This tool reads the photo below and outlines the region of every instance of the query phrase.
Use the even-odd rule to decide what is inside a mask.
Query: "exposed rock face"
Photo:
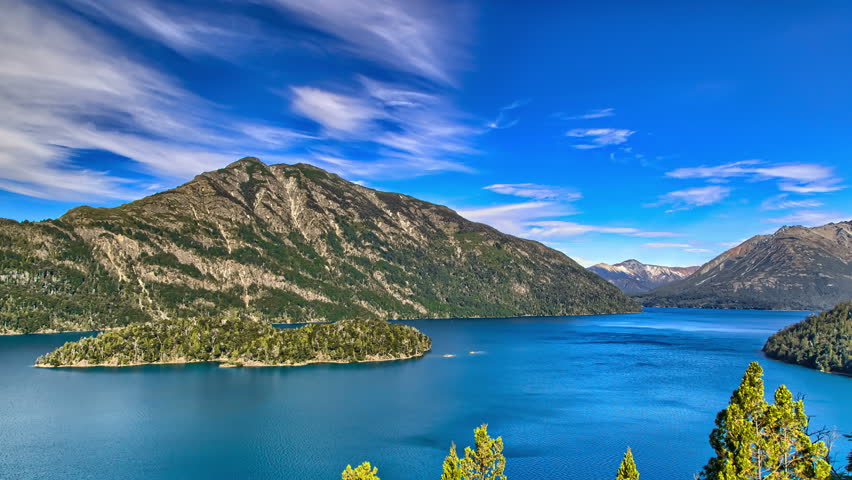
[[[773,234],[756,236],[729,250],[702,266],[698,271],[686,279],[674,282],[637,297],[647,306],[813,310],[826,309],[852,297],[852,222],[840,222],[813,228],[799,226],[783,227]]]
[[[644,264],[636,260],[632,259],[613,265],[600,263],[588,268],[596,273],[626,293],[636,293],[648,291],[676,280],[686,278],[697,270],[700,266],[680,267],[670,267]]]
[[[77,207],[58,219],[34,223],[0,222],[0,292],[7,303],[0,303],[0,328],[12,332],[103,328],[172,315],[213,314],[232,308],[266,319],[301,322],[353,318],[412,318],[584,314],[637,311],[638,305],[563,254],[537,243],[503,234],[490,227],[466,220],[450,209],[402,195],[364,188],[308,164],[267,166],[256,158],[245,158],[217,171],[205,173],[180,187],[114,208]]]

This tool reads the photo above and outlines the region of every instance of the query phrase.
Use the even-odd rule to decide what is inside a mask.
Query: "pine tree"
[[[708,480],[824,480],[830,476],[830,466],[824,459],[828,452],[823,442],[813,443],[807,433],[808,421],[802,400],[794,402],[788,389],[782,385],[775,393],[775,404],[769,405],[765,400],[762,368],[754,361],[748,368],[738,389],[734,391],[728,406],[717,415],[715,428],[710,435],[710,442],[716,454],[704,468],[700,478]]]
[[[474,430],[475,448],[465,447],[465,457],[460,461],[464,480],[506,480],[504,473],[506,461],[502,453],[503,447],[502,437],[492,439],[487,432],[487,425],[484,424]]]
[[[349,464],[342,473],[342,480],[381,480],[377,475],[378,468],[371,467],[370,462],[365,462],[354,469]]]
[[[756,477],[757,469],[752,460],[752,446],[758,442],[759,423],[767,406],[764,397],[763,371],[759,364],[754,362],[749,365],[738,389],[734,391],[728,407],[718,413],[716,419],[716,426],[710,436],[710,443],[716,454],[705,467],[701,477],[710,480],[746,480]]]
[[[828,453],[828,449],[823,442],[814,443],[807,433],[808,419],[804,411],[803,400],[794,401],[791,392],[782,384],[775,392],[774,403],[768,408],[764,443],[766,451],[765,460],[759,473],[762,477],[774,480],[818,479],[829,478],[831,467],[825,459]]]
[[[455,443],[452,442],[449,453],[444,462],[443,467],[443,471],[440,480],[462,480],[462,471],[460,461],[457,454]]]
[[[616,480],[639,480],[639,473],[636,467],[631,449],[628,447],[616,475]]]

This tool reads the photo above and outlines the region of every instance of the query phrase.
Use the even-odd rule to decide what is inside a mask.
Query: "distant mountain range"
[[[613,265],[601,263],[588,268],[593,271],[626,293],[638,293],[648,291],[676,280],[686,278],[697,270],[699,266],[681,267],[670,267],[654,265],[648,265],[633,259]]]
[[[217,171],[202,174],[182,186],[114,208],[77,207],[56,220],[33,222],[0,221],[0,333],[100,329],[148,319],[239,311],[267,321],[300,322],[346,319],[372,319],[591,314],[638,311],[640,306],[611,285],[561,253],[539,243],[510,236],[485,225],[466,220],[450,209],[404,195],[365,188],[310,165],[267,165],[255,158],[245,158]]]
[[[647,306],[714,308],[734,308],[812,310],[827,309],[841,302],[852,299],[852,222],[839,222],[813,228],[799,226],[783,227],[773,234],[756,236],[725,252],[704,265],[696,272],[687,278],[670,283],[634,297]]]

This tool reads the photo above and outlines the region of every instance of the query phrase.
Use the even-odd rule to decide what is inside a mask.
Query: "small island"
[[[852,375],[852,302],[844,302],[829,310],[810,316],[806,319],[783,329],[769,337],[763,349],[766,355],[770,358],[811,368],[826,372]]]
[[[226,367],[295,366],[317,363],[347,363],[398,360],[422,356],[431,349],[431,339],[413,327],[379,320],[344,320],[333,323],[312,324],[292,329],[280,329],[252,319],[235,316],[175,318],[130,325],[71,342],[37,359],[36,367],[84,367],[107,366],[113,367],[154,364],[217,362]]]

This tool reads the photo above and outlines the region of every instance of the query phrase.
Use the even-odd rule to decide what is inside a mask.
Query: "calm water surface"
[[[30,367],[37,356],[81,335],[69,334],[0,337],[0,479],[180,479],[197,478],[338,479],[345,464],[369,460],[379,466],[382,480],[437,480],[449,443],[470,444],[474,426],[489,422],[489,432],[504,436],[510,480],[612,479],[624,449],[632,445],[643,480],[691,479],[711,454],[707,442],[716,412],[724,406],[750,360],[762,361],[769,390],[782,383],[804,394],[813,425],[826,425],[852,434],[852,378],[835,376],[764,359],[759,350],[768,334],[805,316],[797,312],[649,309],[643,314],[581,317],[408,321],[434,339],[433,350],[425,358],[380,364],[318,365],[297,368],[223,369],[208,365],[81,369],[39,369]],[[843,455],[852,444],[843,441]]]

